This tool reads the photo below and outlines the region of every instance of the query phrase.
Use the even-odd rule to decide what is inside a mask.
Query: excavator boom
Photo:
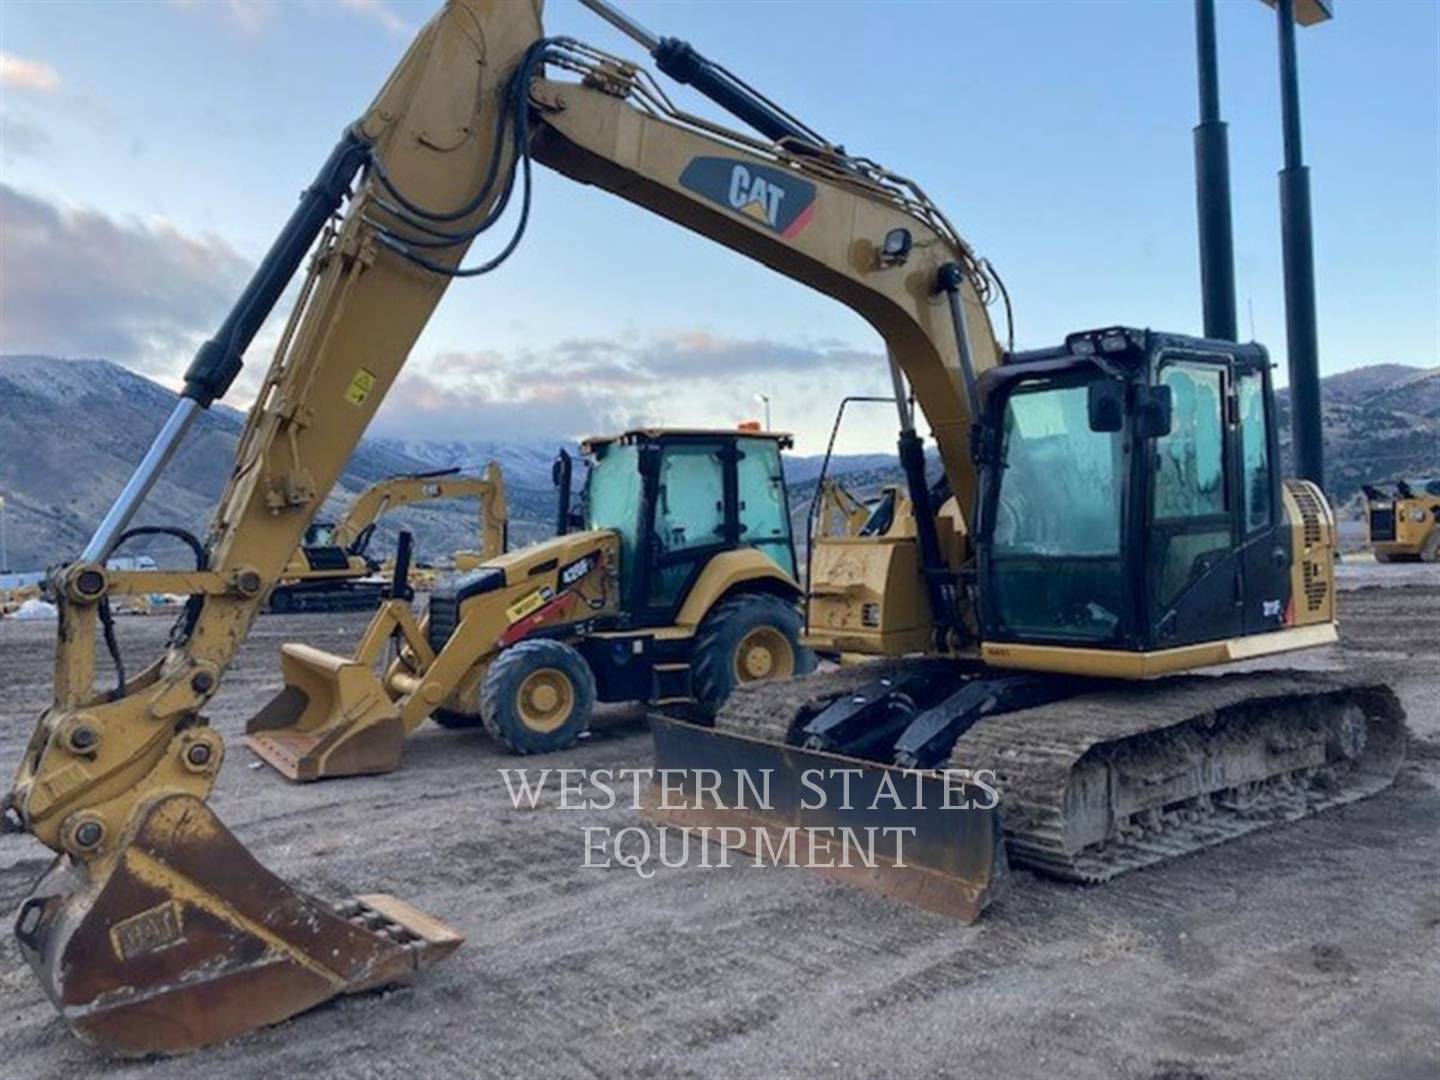
[[[428,473],[388,477],[366,488],[353,500],[340,520],[327,528],[317,523],[306,529],[305,539],[289,561],[276,588],[270,593],[269,608],[273,611],[325,611],[366,610],[379,605],[387,589],[380,582],[362,580],[374,574],[382,565],[367,555],[379,519],[390,510],[422,502],[473,498],[479,503],[478,530],[481,560],[503,554],[507,541],[508,512],[502,473],[498,463],[491,461],[483,476],[465,475],[457,468]]]
[[[892,663],[746,688],[708,729],[679,725],[657,739],[657,764],[690,769],[717,755],[745,767],[744,740],[759,739],[793,799],[809,766],[835,759],[879,792],[938,763],[1016,762],[1017,791],[1040,807],[1021,839],[1083,863],[1086,844],[1129,843],[1175,816],[1203,817],[1214,799],[1291,806],[1273,788],[1375,790],[1398,766],[1394,695],[1320,687],[1273,729],[1237,691],[1219,742],[1189,713],[1162,729],[1128,726],[1146,705],[1080,733],[1050,708],[1071,690],[1054,675],[1135,677],[1334,640],[1331,517],[1319,490],[1265,474],[1263,529],[1244,549],[1262,555],[1240,573],[1233,536],[1250,524],[1233,505],[1222,529],[1154,528],[1143,513],[1162,464],[1205,439],[1134,454],[1170,430],[1167,358],[1206,369],[1174,409],[1189,424],[1207,401],[1218,420],[1205,445],[1237,446],[1247,401],[1226,396],[1237,377],[1263,371],[1254,402],[1272,398],[1263,350],[1114,328],[1077,335],[1043,354],[1002,353],[987,312],[1004,288],[917,184],[827,140],[684,42],[652,35],[599,0],[583,0],[641,43],[664,73],[697,89],[757,133],[746,135],[677,109],[643,68],[577,41],[543,36],[539,0],[450,0],[418,36],[370,108],[344,135],[223,327],[195,358],[179,406],[80,559],[54,575],[61,618],[53,703],[39,721],[6,802],[9,818],[60,855],[20,914],[21,945],[52,998],[77,1031],[121,1053],[172,1051],[208,1044],[340,994],[387,982],[456,946],[455,935],[389,897],[331,910],[263,872],[205,807],[224,748],[202,713],[259,610],[453,277],[489,273],[516,248],[529,213],[532,161],[618,196],[846,304],[883,338],[894,382],[905,499],[904,534],[832,538],[855,546],[810,583],[808,638],[834,652],[891,656]],[[230,386],[250,341],[309,250],[309,273],[253,406],[208,537],[181,535],[197,556],[194,570],[120,574],[104,564],[195,416]],[[994,804],[969,810],[962,829],[947,817],[919,848],[930,862],[899,891],[969,918],[979,913],[1005,869]],[[95,688],[95,638],[114,642],[107,597],[140,589],[190,595],[164,658],[112,688]],[[1024,514],[1024,450],[1037,491],[1126,492],[1123,552],[1070,565],[1043,561],[1108,532],[1046,506]],[[1194,630],[1184,604],[1169,613],[1137,590],[1172,580],[1224,598],[1224,628]],[[489,260],[462,268],[468,245],[510,209],[517,228]],[[1250,612],[1234,604],[1224,574],[1275,583]],[[1015,747],[997,749],[991,712],[1037,720]],[[944,480],[932,496],[913,398],[934,436]],[[1134,561],[1150,535],[1171,543],[1177,562],[1162,573]],[[1061,483],[1078,461],[1112,469],[1110,485]],[[1231,745],[1249,754],[1243,784],[1225,786]],[[1272,420],[1263,447],[1246,445],[1245,461],[1279,461]],[[1071,806],[1085,805],[1098,836],[1073,836]],[[1015,520],[1050,534],[1007,549]],[[792,804],[761,825],[802,821]],[[1064,620],[1027,636],[1024,618]],[[1011,534],[996,536],[1008,505]]]

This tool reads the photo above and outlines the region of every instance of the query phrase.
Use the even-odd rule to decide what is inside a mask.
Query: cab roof
[[[763,438],[775,440],[781,450],[793,447],[793,434],[786,432],[767,431],[742,427],[732,428],[665,428],[656,427],[630,429],[614,435],[604,436],[593,436],[581,442],[581,453],[589,454],[599,447],[612,444],[629,445],[645,442],[662,442],[668,440],[685,440],[701,438],[731,437]]]

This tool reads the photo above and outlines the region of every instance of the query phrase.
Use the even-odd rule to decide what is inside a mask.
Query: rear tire
[[[521,642],[503,651],[487,671],[481,690],[481,716],[486,732],[515,754],[543,753],[569,748],[588,729],[596,697],[594,675],[579,652],[567,644],[546,638]]]
[[[769,593],[745,593],[718,603],[706,616],[697,632],[691,663],[692,692],[701,716],[711,722],[737,685],[807,674],[814,670],[816,661],[813,652],[800,644],[802,618],[792,603]]]

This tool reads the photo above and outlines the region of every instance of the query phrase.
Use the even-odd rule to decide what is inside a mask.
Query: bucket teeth
[[[67,859],[58,860],[22,906],[15,928],[22,952],[63,1016],[80,1037],[122,1056],[183,1052],[225,1041],[254,1028],[276,1023],[335,997],[394,983],[454,951],[462,938],[401,900],[368,894],[335,909],[297,890],[263,868],[198,798],[177,795],[159,799],[148,808],[105,870],[93,879]]]

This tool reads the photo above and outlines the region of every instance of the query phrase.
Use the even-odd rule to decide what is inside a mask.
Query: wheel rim
[[[794,649],[785,634],[773,626],[755,627],[745,635],[737,646],[734,657],[734,674],[739,684],[793,676],[795,665]]]
[[[569,678],[564,672],[554,668],[542,668],[531,673],[522,681],[517,694],[517,712],[525,728],[542,733],[551,733],[565,724],[573,712],[575,701],[575,689]]]

